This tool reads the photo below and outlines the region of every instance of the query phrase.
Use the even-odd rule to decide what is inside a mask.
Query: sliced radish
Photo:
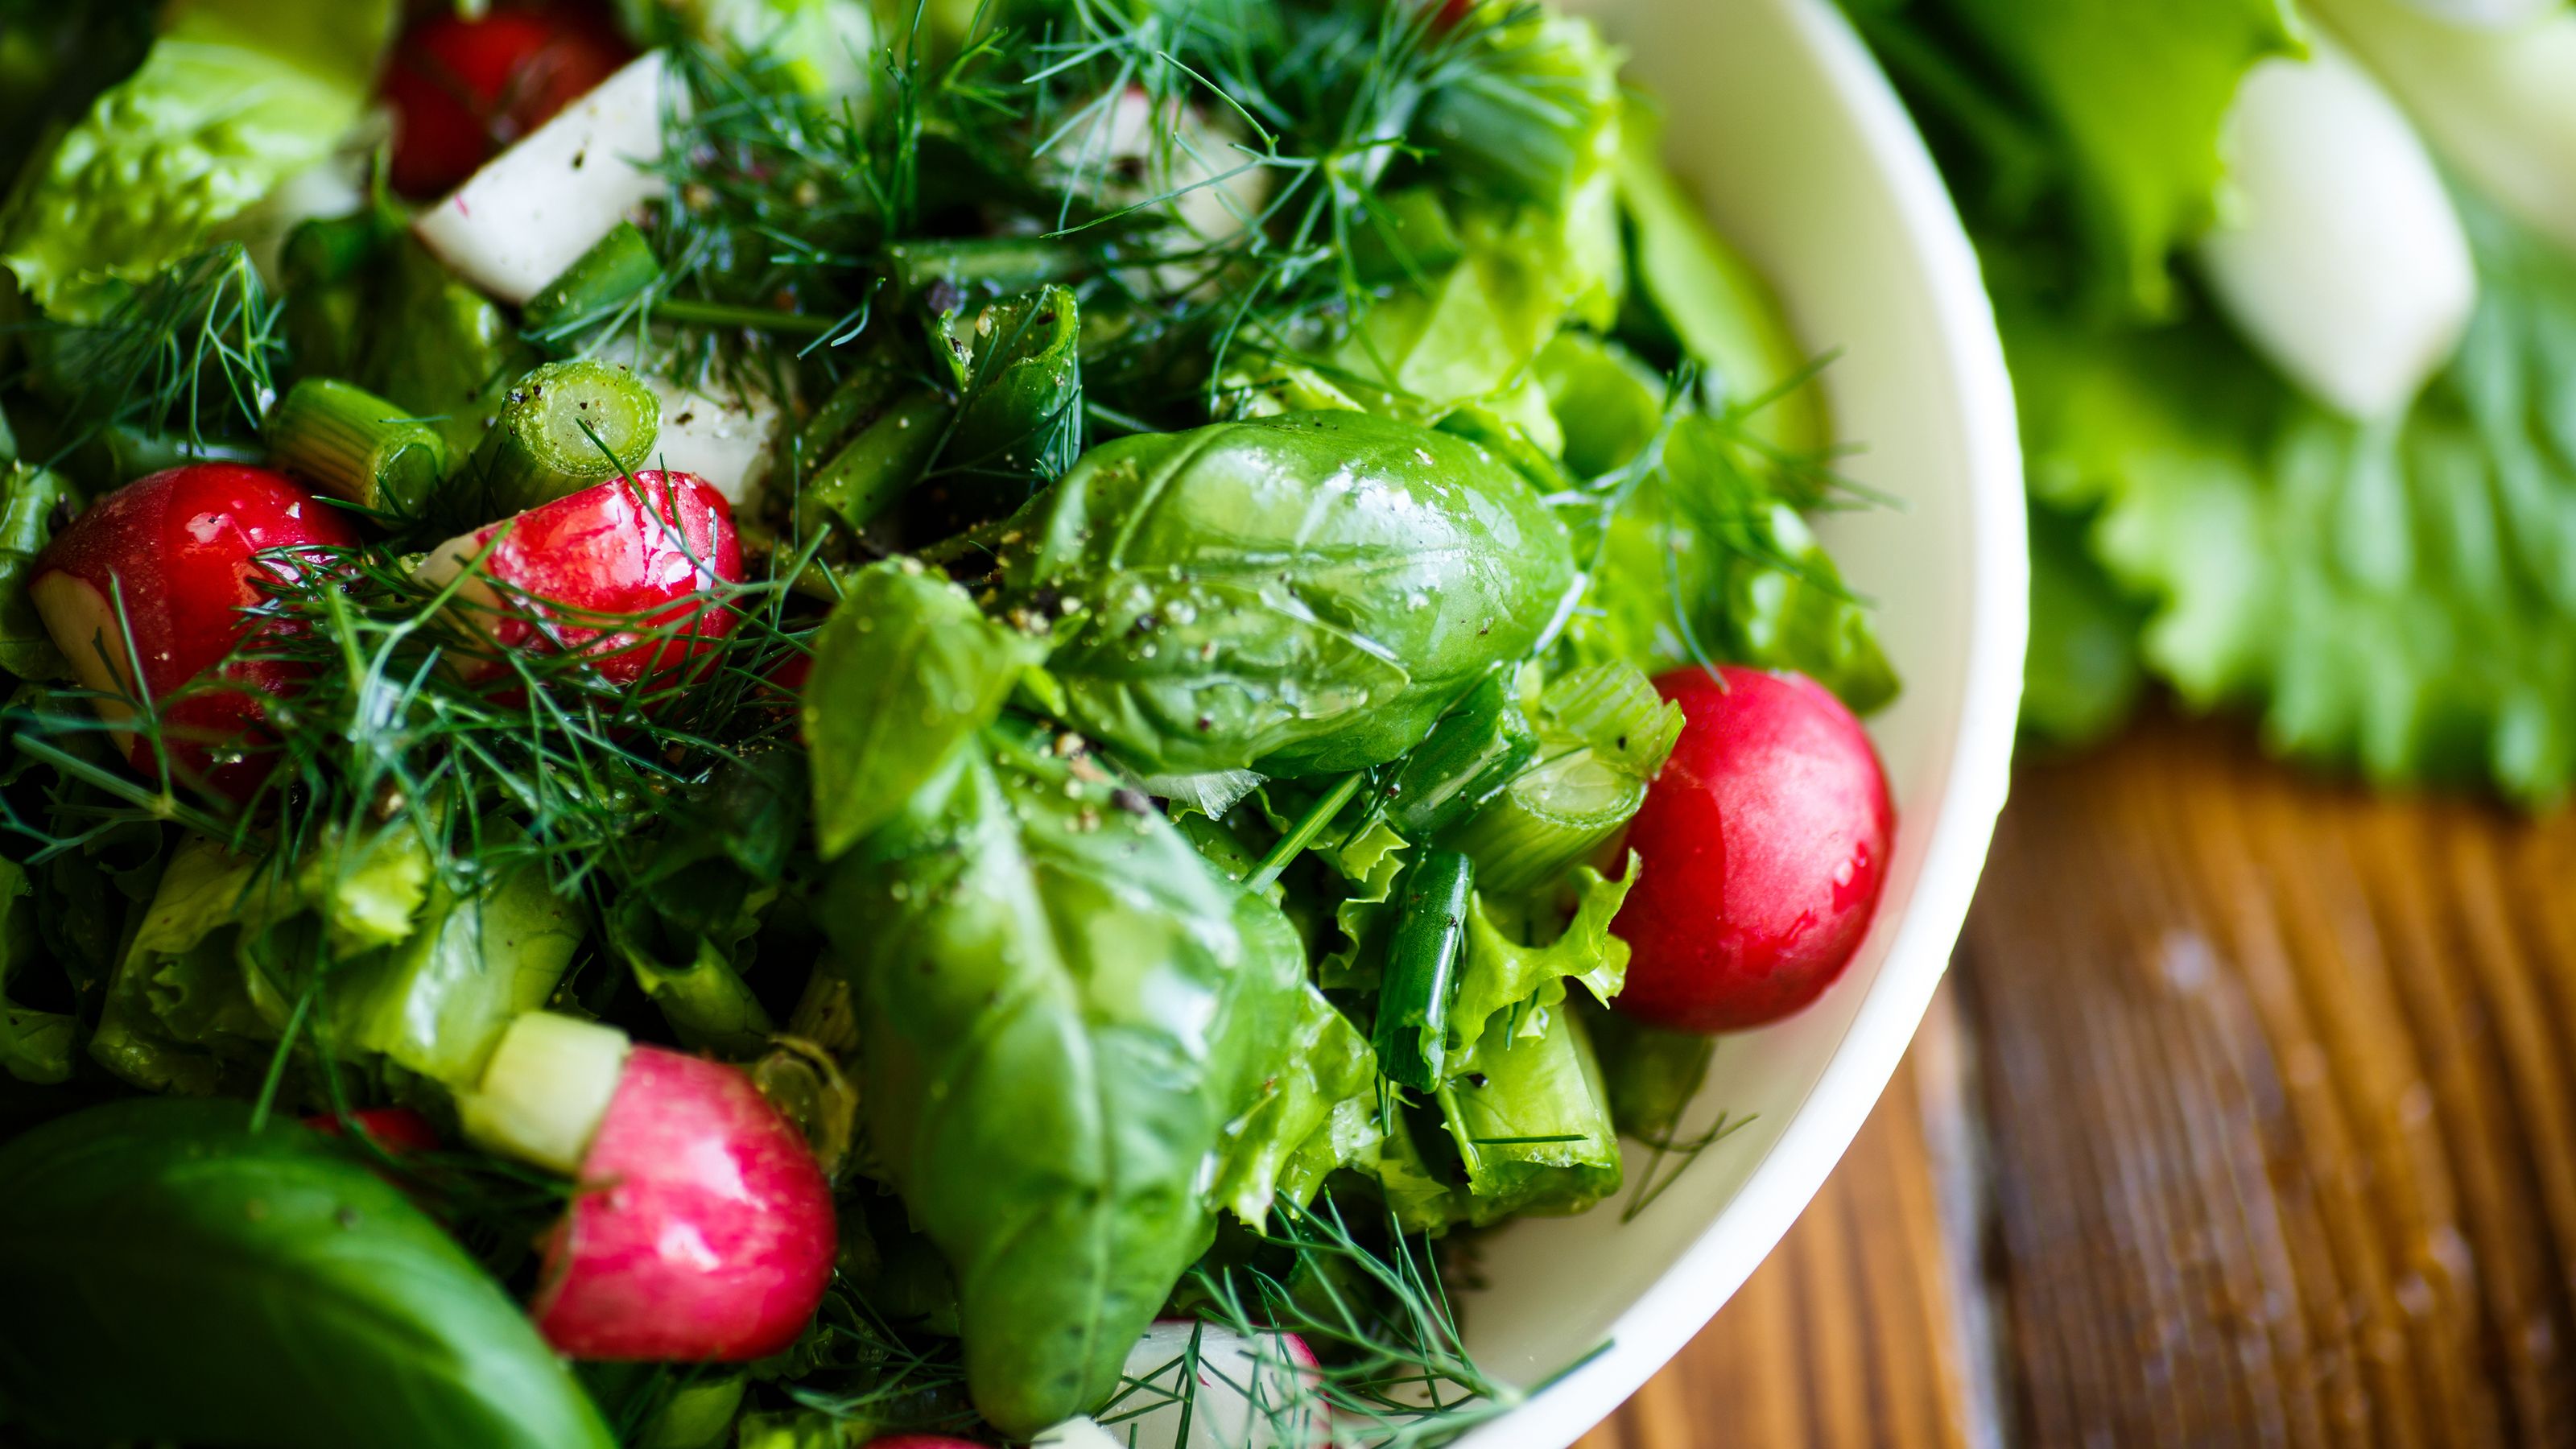
[[[594,1136],[616,1092],[632,1044],[626,1034],[614,1028],[549,1012],[530,1012],[515,1018],[504,1032],[476,1090],[459,1095],[460,1126],[467,1137],[487,1149],[568,1176],[578,1176]]]
[[[2234,211],[2200,241],[2197,253],[2215,296],[2241,333],[2287,377],[2318,400],[2350,416],[2374,419],[2403,409],[2458,345],[2476,301],[2476,277],[2465,234],[2439,175],[2405,116],[2358,66],[2320,39],[2307,60],[2276,58],[2261,62],[2243,83],[2232,109]]]
[[[1300,1336],[1284,1332],[1253,1337],[1211,1323],[1162,1319],[1151,1326],[1128,1356],[1123,1370],[1127,1384],[1103,1414],[1113,1440],[1161,1449],[1306,1449],[1329,1442],[1330,1416],[1317,1394],[1316,1358]]]
[[[523,303],[631,214],[664,191],[662,179],[650,169],[662,159],[665,98],[672,93],[663,54],[655,50],[633,61],[480,169],[456,191],[423,212],[413,225],[420,240],[468,281],[504,302]]]
[[[29,594],[50,635],[84,686],[103,695],[164,700],[223,661],[252,628],[243,611],[268,601],[262,582],[292,578],[299,564],[270,550],[351,548],[359,539],[344,515],[276,471],[230,464],[195,464],[152,474],[108,495],[68,525],[37,560]],[[257,786],[267,767],[254,755],[266,741],[265,700],[294,693],[303,675],[283,661],[251,660],[227,665],[219,677],[236,688],[207,688],[162,706],[158,713],[172,765],[179,774],[238,800]],[[120,729],[118,737],[138,771],[153,776],[159,769],[148,739]],[[118,699],[102,697],[97,712],[112,726],[132,720],[135,711]]]
[[[2576,250],[2576,11],[2560,0],[2500,0],[2475,8],[2493,15],[2491,28],[2472,29],[2431,19],[2391,0],[2321,0],[2317,11],[2370,63],[2442,154],[2482,191],[2532,227]]]
[[[566,1355],[593,1360],[725,1362],[763,1358],[792,1344],[812,1316],[831,1275],[838,1240],[828,1186],[803,1137],[738,1068],[654,1046],[632,1046],[614,1028],[533,1012],[513,1022],[479,1087],[459,1102],[466,1135],[488,1149],[575,1176],[581,1191],[544,1243],[540,1287],[530,1310],[548,1341]]]
[[[678,672],[729,634],[739,620],[735,610],[709,595],[744,578],[743,560],[729,505],[714,487],[687,473],[647,471],[595,485],[437,546],[419,564],[417,576],[436,587],[456,581],[464,615],[504,650],[580,653],[610,682],[621,686]],[[505,672],[499,661],[485,661],[472,671],[487,677]]]
[[[503,9],[471,18],[443,8],[410,27],[395,48],[380,88],[394,116],[394,142],[388,174],[393,187],[406,197],[424,198],[452,190],[501,149],[535,129],[618,71],[633,55],[601,17],[583,14],[568,5],[541,9]]]
[[[1612,928],[1633,949],[1624,989],[1612,1004],[1626,1014],[1666,1028],[1705,1032],[1744,1029],[1776,1021],[1809,1004],[1849,966],[1873,916],[1887,869],[1894,817],[1884,776],[1862,724],[1830,692],[1806,677],[1729,666],[1715,680],[1699,668],[1676,671],[1656,680],[1657,691],[1684,707],[1685,727],[1626,835],[1641,872]]]

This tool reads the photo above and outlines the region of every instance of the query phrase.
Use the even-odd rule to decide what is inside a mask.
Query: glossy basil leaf
[[[37,1427],[77,1441],[152,1440],[273,1445],[285,1449],[608,1449],[617,1442],[565,1367],[497,1283],[398,1190],[319,1136],[282,1120],[253,1135],[242,1103],[133,1098],[56,1120],[1,1147],[0,1398]]]
[[[1558,615],[1575,574],[1565,530],[1523,478],[1488,450],[1453,436],[1366,414],[1322,411],[1254,419],[1174,434],[1128,436],[1100,447],[1014,519],[1001,580],[1006,604],[1064,615],[1048,669],[1065,689],[1072,721],[1148,775],[1251,768],[1273,775],[1342,771],[1391,759],[1415,745],[1449,704],[1491,669],[1527,654]]]
[[[859,1000],[867,1125],[874,1152],[955,1275],[968,1382],[979,1410],[1015,1438],[1095,1407],[1117,1387],[1125,1354],[1214,1232],[1206,1168],[1281,1049],[1283,967],[1303,965],[1270,947],[1246,948],[1234,888],[1218,880],[1185,837],[1155,812],[1124,809],[1110,785],[1071,777],[1062,763],[990,735],[967,744],[901,817],[842,857],[819,909]]]
[[[51,539],[54,514],[74,499],[69,484],[56,473],[20,462],[8,465],[0,475],[0,669],[25,680],[60,678],[67,669],[28,593],[35,558]]]
[[[34,891],[25,869],[14,861],[0,860],[0,1067],[22,1082],[51,1085],[68,1080],[77,1032],[77,1019],[68,1013],[21,1007],[10,999],[8,989],[43,953],[36,929]]]
[[[908,798],[931,777],[963,741],[994,720],[1024,669],[1043,658],[1043,645],[1005,625],[986,620],[964,590],[908,561],[887,561],[851,574],[842,599],[814,641],[814,661],[802,704],[812,774],[813,816],[819,848],[827,859],[844,851],[902,811]]]

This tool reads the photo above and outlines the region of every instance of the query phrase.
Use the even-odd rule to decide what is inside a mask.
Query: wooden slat
[[[2005,1437],[2027,1443],[2469,1445],[2576,1441],[2576,1284],[2576,818],[2529,822],[2475,803],[2373,797],[2273,768],[2228,727],[2161,722],[2097,757],[2025,770],[2004,823],[1956,973],[1980,1068],[1998,1304],[2010,1370]]]
[[[1954,1316],[1947,1288],[1934,1174],[1922,1125],[1922,1099],[1910,1069],[1900,1072],[1847,1155],[1795,1228],[1711,1324],[1669,1367],[1583,1442],[1580,1449],[1689,1449],[1718,1445],[1871,1445],[1897,1449],[1962,1449],[1968,1442]]]

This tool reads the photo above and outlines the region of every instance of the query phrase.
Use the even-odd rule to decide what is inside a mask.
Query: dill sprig
[[[272,297],[242,243],[226,241],[182,260],[153,280],[132,289],[98,322],[87,324],[40,321],[18,325],[27,341],[31,364],[19,381],[56,400],[67,425],[46,466],[54,466],[111,427],[170,437],[190,450],[202,451],[220,439],[256,437],[260,420],[276,397],[286,352],[280,299]]]
[[[168,697],[115,696],[159,771],[141,780],[99,762],[71,740],[106,728],[82,712],[22,708],[11,719],[17,749],[87,783],[104,799],[39,821],[11,819],[42,860],[131,821],[176,821],[288,870],[316,844],[394,828],[416,831],[459,891],[533,860],[563,893],[625,885],[640,867],[652,829],[714,765],[787,728],[787,700],[764,676],[804,647],[778,578],[706,590],[645,617],[598,615],[526,595],[475,570],[433,586],[384,545],[283,555],[228,664],[282,669],[299,684],[283,696],[263,696],[264,735],[248,752],[266,767],[240,808],[228,810],[194,791],[176,762],[180,706],[209,693],[248,691],[235,671],[219,665]],[[679,662],[618,684],[597,668],[602,648]],[[517,620],[551,648],[500,648],[473,621]],[[719,612],[733,616],[732,632],[717,640],[701,633]],[[467,581],[480,580],[482,598],[465,596]]]
[[[1404,1231],[1388,1207],[1383,1223],[1363,1232],[1328,1193],[1309,1209],[1280,1201],[1270,1231],[1248,1234],[1268,1255],[1251,1263],[1199,1264],[1183,1289],[1197,1316],[1230,1329],[1253,1347],[1252,1384],[1228,1383],[1271,1428],[1271,1443],[1312,1445],[1329,1434],[1333,1443],[1393,1449],[1444,1442],[1522,1402],[1523,1392],[1482,1372],[1464,1348],[1434,1240]],[[1097,1417],[1108,1427],[1178,1403],[1187,1411],[1202,1386],[1226,1376],[1197,1360],[1195,1339],[1183,1362],[1130,1378]],[[1313,1368],[1292,1359],[1280,1339],[1285,1333],[1301,1338],[1319,1361]]]

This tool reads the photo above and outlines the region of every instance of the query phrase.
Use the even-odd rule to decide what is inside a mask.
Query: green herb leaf
[[[328,1449],[357,1444],[404,1449],[606,1449],[616,1442],[587,1397],[515,1303],[437,1224],[355,1156],[290,1123],[252,1133],[245,1104],[142,1099],[119,1102],[56,1120],[0,1148],[0,1178],[13,1184],[0,1209],[0,1395],[37,1426],[79,1441],[186,1439]]]
[[[1364,414],[1329,411],[1258,419],[1167,435],[1138,435],[1100,446],[1009,525],[1024,540],[1004,554],[1003,595],[1011,605],[1067,613],[1049,669],[1065,687],[1074,722],[1149,775],[1251,767],[1272,775],[1339,773],[1390,759],[1412,747],[1460,694],[1493,667],[1526,654],[1555,617],[1573,574],[1564,531],[1525,482],[1491,451],[1446,434]]]
[[[861,570],[846,582],[844,597],[814,641],[814,663],[802,704],[811,758],[816,836],[825,858],[837,856],[895,817],[965,740],[996,718],[1023,671],[1045,657],[1043,644],[1004,625],[987,621],[964,590],[908,561],[889,561]]]
[[[96,318],[113,303],[117,282],[140,283],[203,245],[213,227],[248,208],[279,183],[321,160],[369,101],[377,61],[401,9],[389,0],[190,0],[173,8],[167,27],[136,73],[101,96],[84,119],[35,160],[0,232],[0,260],[48,313],[77,320]]]
[[[1205,1174],[1226,1125],[1250,1105],[1292,1020],[1276,987],[1301,985],[1277,926],[1248,951],[1236,913],[1266,905],[1218,880],[1186,839],[1155,811],[1124,808],[1116,791],[1005,739],[964,746],[908,815],[843,857],[819,908],[860,1001],[868,1128],[875,1152],[956,1275],[969,1382],[978,1408],[1003,1433],[1019,1437],[1094,1407],[1117,1387],[1124,1356],[1214,1231]]]

